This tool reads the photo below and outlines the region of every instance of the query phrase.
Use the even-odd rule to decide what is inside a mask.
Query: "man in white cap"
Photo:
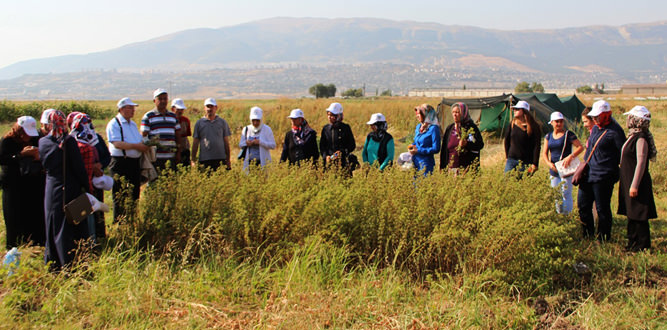
[[[191,127],[189,117],[184,116],[184,112],[187,108],[182,98],[177,98],[172,100],[171,107],[171,111],[175,113],[179,121],[181,128],[181,144],[180,142],[181,152],[180,157],[182,158],[180,163],[186,166],[190,166],[190,146],[189,142],[188,137],[192,135],[190,127]]]
[[[167,109],[168,101],[168,95],[166,90],[159,88],[153,92],[153,100],[156,107],[144,115],[141,121],[141,131],[142,135],[150,140],[157,140],[159,144],[156,151],[156,160],[154,165],[159,174],[163,168],[164,169],[169,161],[171,169],[175,169],[180,160],[181,142],[180,126],[177,115]]]
[[[122,99],[117,103],[118,113],[106,126],[107,139],[109,143],[109,150],[112,158],[109,166],[111,177],[115,174],[125,178],[127,182],[132,185],[132,200],[139,200],[141,177],[141,173],[140,158],[142,153],[148,150],[148,146],[144,144],[136,124],[131,120],[134,115],[137,104],[127,97]],[[114,222],[119,221],[121,217],[125,215],[125,200],[129,197],[125,196],[117,196],[123,190],[120,181],[116,181],[113,186],[114,216]]]
[[[601,241],[611,240],[612,219],[611,202],[614,184],[619,180],[619,168],[621,152],[625,139],[625,133],[618,123],[613,119],[610,104],[604,100],[599,100],[593,104],[592,109],[588,114],[595,123],[590,135],[587,149],[583,159],[588,161],[588,175],[585,182],[578,182],[579,186],[578,207],[584,237],[596,237]],[[598,216],[598,225],[596,229],[591,207],[594,201]]]
[[[205,116],[199,119],[195,124],[193,132],[192,161],[194,167],[197,160],[202,165],[215,171],[223,164],[226,165],[227,170],[231,170],[229,136],[231,135],[231,131],[227,122],[215,114],[218,108],[217,103],[214,98],[207,98],[204,103],[206,110]],[[199,158],[197,152],[200,151]]]
[[[291,121],[291,129],[286,134],[284,139],[280,162],[288,161],[290,165],[297,165],[304,161],[310,161],[315,167],[319,158],[319,152],[317,144],[317,136],[316,131],[311,128],[308,124],[301,109],[293,109],[288,117]]]

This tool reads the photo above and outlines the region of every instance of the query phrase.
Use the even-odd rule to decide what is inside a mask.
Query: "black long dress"
[[[618,201],[618,215],[626,215],[629,219],[642,221],[650,219],[657,218],[657,214],[652,187],[652,180],[649,171],[649,161],[645,161],[645,169],[638,188],[638,196],[634,198],[629,197],[629,190],[632,183],[637,162],[637,140],[641,137],[646,138],[643,133],[633,135],[629,138],[622,151],[622,158],[620,168],[620,173]]]
[[[46,228],[45,263],[53,262],[50,269],[57,270],[71,263],[75,258],[76,240],[88,238],[87,222],[83,221],[77,225],[70,224],[66,220],[63,208],[63,186],[65,186],[65,203],[70,202],[89,188],[88,176],[75,139],[70,137],[66,138],[63,144],[66,152],[66,183],[63,177],[63,152],[58,143],[52,136],[48,135],[39,140],[39,151],[43,166],[47,172],[44,205]]]
[[[45,229],[43,208],[45,176],[41,171],[22,174],[20,162],[37,162],[37,170],[41,169],[38,161],[34,161],[31,156],[25,157],[19,155],[24,147],[29,145],[37,147],[39,138],[34,137],[25,145],[14,138],[3,138],[0,144],[0,164],[2,168],[1,180],[3,192],[3,213],[6,230],[6,245],[7,249],[32,241],[35,245],[44,245],[45,235]]]

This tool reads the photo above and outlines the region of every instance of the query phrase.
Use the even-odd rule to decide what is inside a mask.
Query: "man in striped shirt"
[[[159,143],[157,149],[155,167],[158,173],[165,168],[168,161],[170,162],[170,168],[175,169],[177,164],[180,162],[181,144],[180,124],[176,115],[167,109],[168,101],[168,95],[166,90],[160,88],[154,91],[153,96],[155,107],[144,115],[141,121],[141,132],[143,136],[152,139],[156,139]]]

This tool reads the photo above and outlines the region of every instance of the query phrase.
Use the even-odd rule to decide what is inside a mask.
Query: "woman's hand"
[[[37,160],[39,159],[39,155],[38,148],[33,146],[26,146],[20,153],[21,156],[26,157],[33,157],[33,159]]]
[[[528,173],[532,173],[531,174],[536,172],[537,168],[537,166],[533,164],[531,164],[528,168]]]
[[[549,165],[550,169],[554,171],[554,172],[558,172],[557,168],[555,164],[556,163],[550,162],[549,161]]]
[[[632,198],[636,198],[638,195],[638,189],[636,188],[630,188],[629,192],[629,196]]]
[[[565,167],[569,167],[570,164],[572,160],[572,155],[570,155],[566,157],[563,160],[563,166]]]
[[[98,163],[94,163],[93,168],[93,176],[95,177],[99,177],[105,174],[103,173],[102,169],[102,167],[101,163],[97,162]]]

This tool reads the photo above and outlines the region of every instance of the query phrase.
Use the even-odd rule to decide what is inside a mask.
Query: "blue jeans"
[[[511,171],[515,169],[519,172],[524,172],[526,168],[526,164],[522,163],[518,160],[512,158],[508,158],[506,162],[506,163],[504,171],[506,173]]]
[[[555,177],[551,176],[551,187],[555,188],[559,186],[562,182],[561,190],[562,198],[562,203],[559,201],[556,202],[556,209],[557,213],[562,214],[568,214],[572,211],[573,207],[573,202],[572,189],[573,191],[572,182],[572,175],[564,179],[559,177]]]

